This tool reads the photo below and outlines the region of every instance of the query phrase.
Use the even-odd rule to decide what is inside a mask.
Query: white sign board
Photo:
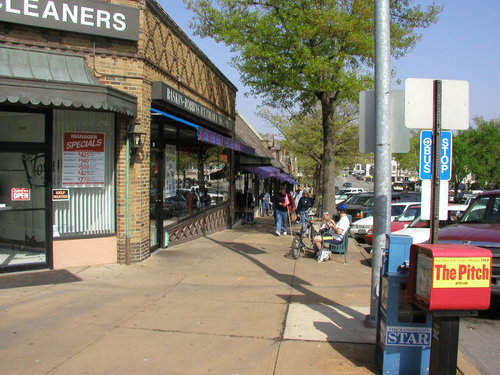
[[[431,180],[421,180],[421,220],[430,220],[431,202]],[[449,181],[441,181],[440,185],[439,194],[439,220],[447,220],[448,216],[449,185]]]
[[[405,124],[407,128],[433,129],[434,79],[422,79],[410,78],[405,80]],[[468,129],[470,120],[469,115],[469,85],[468,81],[456,80],[441,80],[442,84],[441,129]]]
[[[396,153],[408,153],[410,148],[409,141],[410,137],[410,133],[409,129],[405,127],[404,98],[405,95],[404,90],[393,90],[391,94],[390,123],[391,131],[391,152]],[[375,114],[375,91],[364,91],[360,93],[359,149],[360,153],[366,153],[375,152],[375,129],[376,125]]]

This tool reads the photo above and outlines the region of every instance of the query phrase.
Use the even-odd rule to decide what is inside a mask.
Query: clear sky
[[[444,5],[444,10],[440,15],[438,23],[422,31],[422,38],[414,49],[403,58],[393,62],[391,67],[397,71],[392,89],[404,89],[405,78],[425,78],[459,80],[469,81],[470,117],[483,116],[486,120],[500,118],[500,0],[435,0],[436,5]],[[193,14],[185,8],[182,0],[157,0],[172,18],[238,89],[236,108],[248,120],[257,131],[276,133],[278,132],[256,114],[260,100],[244,95],[249,91],[240,83],[238,72],[228,64],[231,55],[226,47],[207,38],[194,37],[188,23]],[[433,2],[429,0],[414,0],[415,3],[425,5]],[[398,85],[396,79],[402,82]]]

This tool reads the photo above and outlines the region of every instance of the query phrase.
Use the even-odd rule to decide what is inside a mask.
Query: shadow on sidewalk
[[[231,251],[240,255],[260,268],[268,275],[279,281],[288,285],[295,291],[301,293],[300,297],[296,295],[291,291],[288,295],[276,295],[290,304],[292,300],[297,301],[301,300],[308,301],[310,307],[323,314],[326,309],[328,319],[337,324],[338,333],[342,336],[342,327],[348,326],[348,321],[354,319],[360,321],[364,321],[365,315],[356,310],[338,303],[337,301],[327,298],[309,289],[312,284],[306,280],[299,277],[294,273],[283,273],[279,272],[258,260],[253,256],[267,253],[251,245],[236,242],[220,241],[207,236],[207,239]],[[364,344],[348,342],[334,342],[328,341],[334,350],[338,352],[351,361],[355,366],[366,367],[375,372],[377,368],[374,357],[374,344]],[[241,231],[268,233],[272,232],[269,228],[272,221],[265,217],[264,220],[257,220],[256,224],[251,226],[247,226]],[[333,323],[315,322],[314,324],[318,330],[322,331],[326,334],[332,330]],[[286,324],[286,319],[278,341],[285,341],[284,336],[284,332]],[[360,345],[364,348],[360,351],[366,355],[359,356]],[[310,303],[314,300],[314,304]]]
[[[7,289],[12,288],[34,286],[58,284],[77,282],[81,281],[81,279],[70,272],[66,270],[49,270],[45,271],[0,275],[0,289]]]

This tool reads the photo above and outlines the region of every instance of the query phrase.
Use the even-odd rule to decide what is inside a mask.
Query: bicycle
[[[314,238],[317,234],[312,221],[313,215],[308,212],[307,215],[308,219],[306,223],[302,225],[300,232],[296,232],[291,245],[291,254],[294,259],[298,259],[301,252],[305,254],[309,251],[315,250]]]

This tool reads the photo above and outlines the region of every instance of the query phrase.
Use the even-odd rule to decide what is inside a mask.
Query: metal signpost
[[[430,243],[432,244],[437,242],[437,236],[439,228],[439,195],[441,158],[440,157],[440,148],[436,145],[441,145],[441,116],[442,94],[442,83],[439,79],[434,81],[433,100],[433,138],[435,146],[433,148],[432,157],[433,161],[432,165],[431,192]]]
[[[443,133],[441,128],[454,129],[468,129],[468,83],[464,81],[418,80],[407,80],[407,93],[405,114],[414,113],[407,120],[407,126],[419,128],[429,128],[429,108],[431,109],[432,131],[423,131],[421,135],[420,178],[424,180],[431,178],[431,186],[430,245],[438,243],[440,186],[442,180],[449,180],[451,176],[451,168],[452,150],[451,141],[452,137],[450,132]],[[459,325],[460,316],[471,314],[471,311],[444,310],[434,312],[432,319],[432,335],[430,369],[430,375],[451,375],[456,373]],[[443,89],[445,81],[449,83],[447,91]],[[446,102],[444,98],[446,91],[450,100]],[[410,259],[410,269],[416,266]],[[432,89],[430,96],[429,83]],[[430,98],[432,105],[428,106]],[[447,200],[447,195],[441,198]],[[442,115],[446,112],[446,116]]]

